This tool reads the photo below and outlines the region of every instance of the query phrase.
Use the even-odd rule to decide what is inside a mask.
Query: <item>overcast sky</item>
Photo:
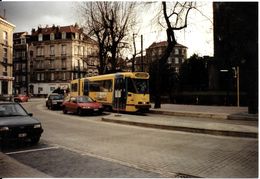
[[[28,31],[30,35],[32,28],[38,29],[37,28],[40,24],[43,28],[47,25],[52,26],[53,24],[63,26],[72,25],[78,22],[78,16],[76,12],[76,2],[70,1],[42,1],[44,2],[36,1],[20,1],[16,2],[10,1],[0,1],[0,15],[4,17],[4,8],[5,10],[5,16],[9,22],[16,26],[15,31],[16,32]],[[211,3],[205,2],[201,9],[207,14],[207,18],[197,12],[192,12],[190,15],[190,22],[187,29],[177,32],[176,33],[176,38],[178,42],[188,47],[188,56],[196,53],[202,56],[205,55],[213,56],[213,44],[212,11],[212,7]],[[143,34],[144,45],[144,49],[149,47],[153,42],[165,41],[166,39],[165,31],[160,30],[156,30],[149,28],[149,24],[143,24],[142,26],[147,28],[140,31],[139,38],[136,36],[137,49],[138,51],[140,41],[140,35]],[[145,11],[143,14],[144,18],[151,17],[151,15],[147,15]],[[148,22],[144,20],[143,22]]]

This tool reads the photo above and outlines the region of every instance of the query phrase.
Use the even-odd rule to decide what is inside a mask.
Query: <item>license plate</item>
[[[94,109],[94,111],[98,111],[98,109]]]
[[[23,138],[21,137],[26,137],[28,135],[25,133],[22,133],[18,134],[18,137]]]

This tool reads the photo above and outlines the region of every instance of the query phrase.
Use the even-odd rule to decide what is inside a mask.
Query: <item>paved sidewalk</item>
[[[241,137],[245,137],[258,138],[258,115],[251,115],[247,114],[247,107],[233,107],[203,106],[185,105],[163,104],[161,109],[151,109],[151,113],[166,114],[165,116],[149,115],[145,116],[141,116],[126,114],[119,114],[119,116],[112,114],[102,117],[103,121],[120,123],[124,124],[165,129],[200,133],[216,135],[221,135]],[[23,164],[0,152],[0,178],[15,178],[19,177],[26,178],[47,178],[52,177]],[[32,99],[35,100],[43,100],[41,99]]]
[[[164,114],[159,116],[155,115],[140,116],[125,114],[121,114],[118,116],[113,114],[106,116],[102,118],[103,121],[110,122],[147,127],[164,129],[190,132],[206,134],[217,135],[240,137],[245,137],[258,138],[258,114],[253,115],[247,113],[247,107],[237,107],[215,106],[184,105],[166,104],[162,104],[161,109],[156,109],[152,108],[150,111],[155,114]]]
[[[0,177],[3,178],[49,178],[51,177],[41,172],[23,164],[10,157],[7,155],[0,152]]]
[[[223,106],[214,106],[194,105],[188,105],[168,104],[163,104],[162,103],[161,108],[157,109],[151,108],[151,112],[153,113],[169,115],[178,116],[199,117],[211,118],[220,119],[224,119],[243,120],[258,120],[258,115],[254,114],[248,114],[248,108],[246,107]]]

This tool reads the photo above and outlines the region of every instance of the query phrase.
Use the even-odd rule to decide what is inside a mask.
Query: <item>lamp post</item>
[[[239,70],[239,66],[235,67],[234,68],[235,72],[236,84],[237,98],[237,107],[241,106],[240,105],[240,78],[239,80],[240,77],[239,72],[240,74]]]
[[[78,63],[78,76],[77,74],[78,78],[78,96],[80,96],[80,64],[79,60],[81,59],[77,59]]]
[[[221,69],[220,71],[224,76],[225,84],[224,82],[225,86],[224,84],[224,88],[226,91],[226,96],[224,102],[225,105],[229,105],[229,79],[228,74],[229,70],[227,69]]]

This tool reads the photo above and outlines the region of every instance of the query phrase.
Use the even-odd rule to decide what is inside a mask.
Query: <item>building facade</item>
[[[0,95],[11,95],[13,92],[13,81],[14,79],[12,75],[13,65],[13,34],[15,27],[16,26],[12,24],[4,19],[5,18],[0,17],[0,41],[1,45],[0,52]]]
[[[98,64],[98,47],[96,42],[83,33],[83,29],[76,24],[75,25],[65,26],[55,26],[42,28],[38,26],[38,29],[32,29],[32,31],[29,46],[29,68],[30,78],[29,89],[30,93],[37,95],[45,95],[52,92],[55,89],[59,87],[63,89],[67,89],[71,80],[81,77],[98,75],[98,69],[96,68]]]
[[[27,94],[27,96],[29,91],[28,88],[28,78],[29,73],[28,68],[28,44],[30,39],[30,35],[29,37],[28,32],[18,32],[13,34],[13,72],[14,82],[13,84],[14,94]]]
[[[148,67],[149,63],[150,63],[161,58],[165,51],[167,47],[167,41],[162,41],[164,42],[159,42],[157,43],[155,42],[146,49],[146,55],[144,59],[143,60],[144,69],[146,69],[147,71]],[[180,44],[176,44],[169,57],[167,63],[171,66],[169,67],[175,71],[175,72],[179,73],[179,70],[181,65],[187,58],[187,47],[184,46]],[[139,67],[142,65],[140,61],[142,60],[138,60],[138,65]]]

